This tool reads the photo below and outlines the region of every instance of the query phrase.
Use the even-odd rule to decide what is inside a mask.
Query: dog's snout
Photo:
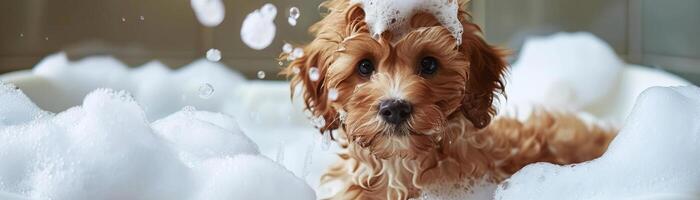
[[[390,100],[385,100],[380,103],[379,108],[379,113],[384,120],[389,123],[394,124],[399,124],[403,122],[408,119],[412,111],[412,107],[408,102],[401,100],[392,99]]]

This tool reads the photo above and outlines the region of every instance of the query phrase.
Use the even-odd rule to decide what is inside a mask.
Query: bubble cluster
[[[260,50],[265,48],[269,46],[274,39],[276,32],[276,27],[273,21],[277,13],[277,8],[272,4],[269,3],[264,5],[259,9],[254,11],[247,15],[242,24],[241,31],[241,38],[244,43],[251,48],[256,50]]]
[[[287,60],[294,60],[298,58],[300,58],[304,56],[304,50],[302,48],[298,47],[296,48],[292,48],[294,49],[290,52],[292,53],[288,53],[287,58]]]
[[[352,0],[352,2],[362,4],[365,12],[365,21],[369,28],[370,32],[375,39],[380,37],[382,32],[391,31],[393,42],[396,42],[411,30],[410,19],[416,13],[422,12],[431,14],[446,28],[451,32],[458,43],[461,43],[461,37],[463,30],[461,23],[458,18],[458,12],[459,8],[458,1],[454,0]]]
[[[296,26],[297,22],[298,17],[299,19],[300,13],[300,12],[298,8],[296,7],[291,7],[289,11],[288,22],[291,26]]]

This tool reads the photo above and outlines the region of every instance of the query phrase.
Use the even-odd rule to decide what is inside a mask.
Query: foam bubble
[[[414,14],[421,12],[432,14],[439,22],[451,32],[458,43],[461,43],[463,28],[458,18],[458,12],[459,8],[458,1],[454,0],[351,0],[351,2],[361,4],[365,12],[365,20],[370,29],[370,33],[376,38],[385,31],[391,31],[393,42],[397,41],[410,31],[410,21]]]
[[[209,61],[216,62],[220,61],[222,57],[221,58],[221,54],[220,50],[213,48],[211,49],[209,49],[206,53],[206,57]]]
[[[246,16],[242,24],[241,31],[241,38],[244,43],[251,48],[256,50],[260,50],[265,48],[269,46],[274,39],[276,31],[276,27],[273,21],[277,13],[276,7],[272,4],[268,3],[261,8],[252,12]]]
[[[267,74],[263,71],[258,71],[257,73],[257,77],[260,79],[264,79],[266,75]]]
[[[501,185],[496,192],[496,199],[516,199],[520,200],[535,199],[541,200],[558,199],[638,199],[635,197],[655,197],[667,195],[668,199],[677,199],[684,196],[695,196],[700,193],[700,160],[690,158],[700,158],[700,149],[698,145],[700,134],[700,88],[693,86],[669,88],[655,87],[648,89],[639,96],[635,105],[624,126],[605,152],[600,158],[587,162],[574,165],[561,166],[545,163],[539,163],[526,166]]]
[[[222,0],[191,0],[191,6],[197,18],[202,25],[209,27],[213,27],[217,26],[222,23],[225,17],[225,8]]]
[[[234,118],[226,115],[201,111],[189,107],[149,125],[144,111],[128,92],[102,89],[90,93],[84,100],[82,105],[54,115],[30,119],[24,115],[18,115],[15,111],[29,111],[28,115],[38,110],[17,88],[7,85],[0,85],[0,116],[17,118],[12,121],[2,120],[0,123],[10,126],[0,126],[0,198],[26,199],[13,194],[19,194],[30,199],[238,199],[316,199],[313,190],[288,170],[260,154],[257,145],[241,132]],[[263,190],[276,191],[269,193],[258,193]],[[19,105],[9,107],[3,105]]]
[[[320,72],[318,68],[316,67],[312,67],[310,68],[309,69],[309,75],[308,75],[310,80],[314,81],[318,81],[320,77]]]

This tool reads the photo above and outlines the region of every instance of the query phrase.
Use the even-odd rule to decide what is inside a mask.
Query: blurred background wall
[[[66,51],[71,59],[94,55],[113,55],[131,66],[138,66],[156,58],[175,69],[203,56],[208,48],[219,48],[223,54],[222,62],[253,78],[257,71],[262,70],[274,75],[280,68],[275,59],[279,53],[283,43],[302,44],[312,39],[305,29],[320,18],[318,5],[323,0],[292,0],[238,1],[226,0],[226,18],[222,24],[214,28],[207,28],[200,25],[194,15],[188,0],[1,0],[0,5],[0,73],[30,68],[46,55],[59,51]],[[483,26],[487,38],[491,43],[510,48],[517,52],[510,60],[515,60],[519,49],[525,38],[535,35],[545,35],[560,31],[589,31],[607,41],[626,62],[667,70],[700,84],[700,0],[591,0],[581,1],[559,0],[473,0],[471,6],[475,22]],[[251,50],[240,41],[240,27],[245,15],[269,2],[277,6],[277,35],[272,45],[261,51]],[[298,6],[302,14],[296,27],[291,26],[285,21],[290,6]],[[283,79],[277,76],[267,76],[273,79]]]

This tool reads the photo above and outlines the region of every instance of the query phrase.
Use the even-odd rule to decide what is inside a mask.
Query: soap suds
[[[384,31],[390,31],[392,35],[392,43],[397,41],[410,31],[410,21],[414,14],[423,12],[431,14],[446,28],[451,32],[459,44],[461,44],[461,37],[463,32],[463,28],[458,18],[459,5],[457,0],[352,0],[351,3],[361,4],[365,13],[365,21],[369,27],[370,33],[374,38],[378,38]]]

